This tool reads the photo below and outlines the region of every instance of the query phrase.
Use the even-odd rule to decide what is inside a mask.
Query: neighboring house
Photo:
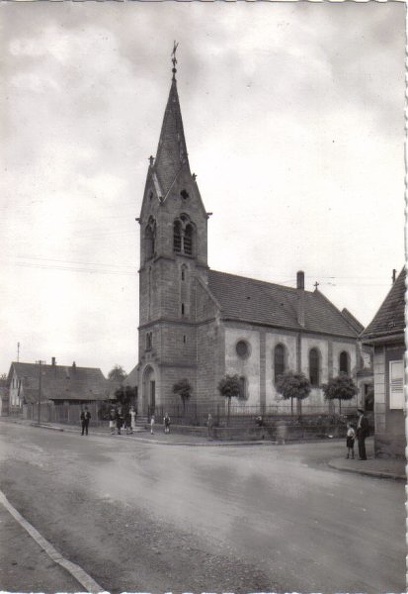
[[[129,376],[138,388],[140,413],[145,414],[150,407],[171,405],[177,398],[172,393],[173,384],[186,377],[192,386],[192,398],[196,404],[207,404],[209,408],[220,402],[217,386],[224,374],[239,374],[246,405],[272,411],[287,410],[287,403],[282,403],[274,385],[278,375],[289,370],[304,372],[311,380],[313,388],[311,395],[304,404],[303,411],[327,408],[320,385],[343,371],[355,377],[360,364],[360,350],[358,339],[363,327],[347,310],[339,311],[319,290],[305,291],[304,272],[297,272],[297,288],[210,270],[207,259],[207,225],[210,214],[206,212],[198,187],[195,174],[191,174],[175,76],[173,76],[156,156],[150,159],[139,221],[140,226],[139,327],[139,363]],[[346,405],[356,410],[356,398]]]
[[[374,406],[375,428],[375,455],[379,457],[397,457],[404,458],[406,441],[405,432],[404,366],[405,346],[405,308],[406,276],[404,268],[396,280],[380,308],[372,321],[360,336],[364,344],[372,346],[374,350]]]
[[[111,399],[117,386],[106,379],[100,369],[80,367],[74,363],[70,366],[57,365],[54,357],[51,364],[39,364],[16,362],[12,362],[8,376],[9,398],[9,406],[10,414],[22,414],[24,406],[32,406],[38,404],[39,400],[43,403],[51,403],[56,406],[71,404],[84,405]],[[41,397],[40,394],[40,378],[41,380]]]
[[[4,373],[4,378],[0,378],[0,416],[7,416],[9,413],[9,396],[7,384],[7,379]]]

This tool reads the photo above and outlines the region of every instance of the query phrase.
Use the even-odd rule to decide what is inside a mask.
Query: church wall
[[[214,319],[206,323],[200,324],[197,328],[197,401],[201,403],[207,402],[210,410],[216,411],[217,405],[223,404],[219,393],[217,387],[220,380],[225,374],[224,346],[225,342],[224,326]]]
[[[288,403],[281,402],[281,398],[276,391],[275,386],[274,352],[275,348],[278,344],[282,344],[285,348],[286,359],[285,364],[286,370],[296,372],[297,370],[297,334],[280,331],[279,330],[273,331],[268,330],[266,337],[266,364],[265,368],[266,372],[266,404],[268,407],[273,406],[277,407],[277,411],[282,410],[286,410]]]
[[[225,336],[225,362],[226,374],[231,375],[237,374],[241,377],[245,377],[246,382],[248,399],[244,402],[246,406],[259,406],[261,385],[260,384],[260,333],[259,329],[253,329],[249,326],[242,325],[242,327],[226,327]],[[241,358],[237,353],[236,346],[239,341],[244,341],[248,343],[249,347],[249,355],[245,358]]]
[[[357,355],[358,357],[357,342],[340,341],[342,340],[333,339],[332,343],[333,361],[333,367],[332,371],[333,377],[339,376],[340,370],[340,354],[344,351],[348,353],[349,357],[350,367],[349,366],[350,373],[358,367]]]

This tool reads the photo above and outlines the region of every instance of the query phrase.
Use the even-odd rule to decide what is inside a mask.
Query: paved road
[[[210,447],[165,446],[138,442],[126,437],[81,436],[36,428],[3,424],[0,436],[0,462],[1,488],[19,511],[68,559],[80,565],[107,591],[192,592],[306,591],[325,592],[401,592],[405,590],[405,531],[404,484],[339,472],[327,467],[327,461],[344,450],[344,443],[334,442],[286,446]]]

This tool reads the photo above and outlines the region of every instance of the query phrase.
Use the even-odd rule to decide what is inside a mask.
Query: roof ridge
[[[279,283],[264,280],[251,277],[244,276],[233,273],[231,273],[210,269],[209,272],[226,276],[230,276],[242,279],[247,280],[261,284],[277,287],[283,290],[295,293],[296,294],[298,290],[297,287],[293,287],[279,284]],[[310,291],[303,289],[304,293],[311,295],[313,295],[315,291]]]

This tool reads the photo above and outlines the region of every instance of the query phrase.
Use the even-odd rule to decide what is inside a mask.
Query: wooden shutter
[[[390,409],[404,409],[404,366],[402,360],[397,360],[395,361],[390,361],[389,364],[389,405]]]

